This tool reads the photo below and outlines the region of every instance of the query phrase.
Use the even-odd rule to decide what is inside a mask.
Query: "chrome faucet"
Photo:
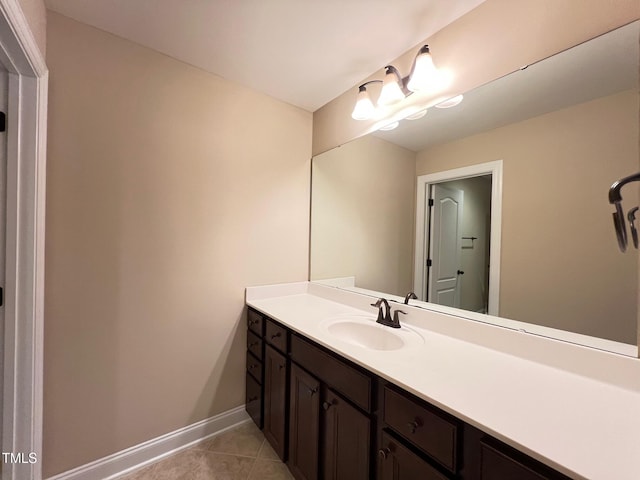
[[[378,301],[370,306],[378,308],[378,316],[376,322],[381,324],[387,326],[394,328],[400,328],[401,326],[399,320],[399,314],[406,314],[406,312],[400,310],[396,310],[392,319],[391,312],[391,308],[387,300],[381,297]]]

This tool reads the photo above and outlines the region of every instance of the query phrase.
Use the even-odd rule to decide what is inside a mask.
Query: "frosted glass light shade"
[[[408,89],[413,92],[417,92],[430,89],[435,85],[438,74],[438,72],[435,66],[427,45],[425,45],[420,50],[415,60],[414,67],[407,85]]]
[[[371,119],[374,115],[375,111],[375,107],[369,96],[367,91],[365,87],[360,87],[354,109],[351,115],[353,119],[358,120],[366,120]]]
[[[404,99],[405,95],[402,91],[400,84],[401,80],[395,68],[391,66],[387,66],[380,95],[377,103],[380,105],[392,105]]]
[[[398,127],[399,123],[400,122],[396,121],[379,128],[379,130],[383,131],[387,131],[392,130]]]
[[[463,95],[458,95],[442,102],[434,106],[437,108],[450,108],[456,106],[461,103],[463,99]]]
[[[407,117],[404,118],[407,120],[416,120],[422,118],[426,115],[428,110],[426,109],[422,109],[424,110],[417,111],[417,112],[407,116]]]

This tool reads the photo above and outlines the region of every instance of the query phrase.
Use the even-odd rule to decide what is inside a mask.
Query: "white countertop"
[[[346,314],[369,315],[373,324],[376,312],[370,305],[372,298],[306,282],[293,284],[247,288],[247,304],[303,335],[431,403],[573,478],[619,480],[640,478],[640,360],[603,352],[426,310],[401,306],[409,314],[402,317],[403,323],[421,335],[425,342],[418,347],[387,351],[371,350],[342,341],[330,334],[321,324],[328,318]]]

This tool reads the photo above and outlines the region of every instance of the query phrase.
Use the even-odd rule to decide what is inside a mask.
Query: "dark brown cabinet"
[[[252,376],[247,373],[246,378],[246,411],[259,428],[262,428],[262,387]]]
[[[287,371],[288,363],[286,357],[277,351],[271,345],[266,345],[264,355],[264,428],[263,433],[277,454],[282,460],[286,459],[286,448],[287,408]]]
[[[263,361],[263,343],[264,319],[262,315],[255,311],[249,310],[247,317],[247,342],[246,365],[246,411],[258,427],[262,429],[263,425]]]
[[[326,394],[322,405],[324,416],[322,424],[323,430],[323,445],[322,468],[324,480],[370,480],[369,463],[371,440],[371,423],[370,418],[351,405],[339,395],[330,389],[326,389]]]
[[[447,476],[444,475],[434,468],[422,458],[386,433],[382,433],[382,445],[378,453],[378,466],[379,480],[448,480]]]
[[[508,446],[490,437],[486,436],[480,443],[480,480],[508,479],[511,478],[521,480],[569,480],[569,478],[544,465]]]
[[[319,347],[293,334],[291,341],[291,389],[289,467],[296,479],[301,480],[321,479],[326,480],[370,480],[371,419],[372,391],[372,379],[370,375]]]
[[[292,364],[291,369],[290,392],[290,425],[288,466],[295,478],[301,480],[314,480],[318,478],[319,460],[320,390],[320,382],[297,365]]]
[[[452,473],[457,473],[458,468],[457,455],[459,448],[459,430],[462,423],[435,408],[401,393],[395,389],[384,386],[384,398],[383,419],[386,425]]]

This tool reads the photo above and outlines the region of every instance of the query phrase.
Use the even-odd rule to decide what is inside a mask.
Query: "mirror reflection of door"
[[[462,219],[464,191],[453,187],[448,187],[444,184],[433,184],[431,188],[431,196],[429,204],[431,210],[429,239],[430,263],[428,281],[427,301],[453,307],[460,307],[460,289],[459,274],[461,267],[461,245]]]
[[[423,298],[430,302],[482,313],[488,312],[490,244],[492,175],[482,175],[478,176],[435,183],[430,186],[430,208],[425,208],[429,258],[425,265],[427,281]]]

